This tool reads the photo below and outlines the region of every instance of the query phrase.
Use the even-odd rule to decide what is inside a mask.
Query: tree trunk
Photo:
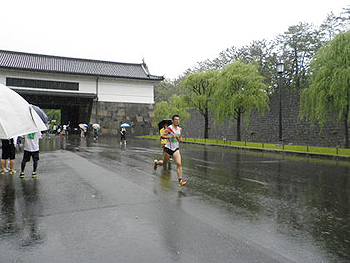
[[[208,137],[209,124],[208,115],[209,115],[208,113],[208,109],[205,109],[204,120],[205,118],[204,133],[204,138],[207,139]]]
[[[350,94],[349,96],[350,88],[350,80],[348,80],[347,86],[347,104],[346,109],[344,115],[344,121],[345,137],[345,148],[349,148],[349,141],[348,126],[349,110],[349,100]]]
[[[240,109],[237,114],[237,131],[236,129],[237,135],[237,141],[241,141],[241,114]]]
[[[349,142],[348,127],[348,112],[346,112],[344,117],[344,121],[345,137],[345,148],[349,148]],[[347,107],[348,109],[348,106]]]
[[[299,88],[300,88],[300,83],[299,72],[298,57],[297,49],[295,47],[294,52],[295,59],[296,75],[296,87]]]

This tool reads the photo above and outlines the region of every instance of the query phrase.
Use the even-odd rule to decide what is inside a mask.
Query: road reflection
[[[21,216],[22,239],[21,244],[22,247],[28,247],[43,242],[43,233],[39,230],[38,225],[38,219],[42,212],[42,206],[40,202],[40,193],[38,189],[38,185],[40,184],[40,180],[20,180],[23,200],[24,201],[19,203],[19,213]]]
[[[167,168],[160,167],[153,171],[153,159],[161,159],[161,149],[158,141],[135,139],[128,139],[127,148],[120,149],[118,137],[101,137],[97,142],[90,138],[71,137],[67,138],[55,138],[59,143],[44,139],[42,143],[44,151],[61,149],[75,151],[88,159],[113,170],[119,167],[129,167],[134,172],[125,174],[125,177],[136,183],[153,188],[154,193],[175,199],[179,206],[184,198],[197,198],[229,217],[237,225],[248,225],[246,232],[262,232],[260,237],[253,233],[254,238],[266,239],[277,235],[297,244],[305,246],[314,246],[331,261],[350,260],[350,199],[349,162],[289,155],[282,155],[266,152],[258,152],[219,147],[209,147],[186,144],[181,145],[184,174],[189,186],[181,190],[176,189],[176,171],[174,164]],[[4,215],[1,226],[2,232],[15,232],[16,228],[13,223],[15,216],[12,199],[15,195],[11,180],[2,178],[2,209]],[[174,235],[167,241],[169,246],[174,248],[175,261],[179,241],[174,233],[167,229],[167,223],[177,217],[168,210],[164,218],[164,230]],[[29,202],[35,203],[34,199]]]
[[[9,235],[13,234],[17,232],[17,228],[15,224],[16,217],[15,208],[15,190],[13,182],[13,177],[6,175],[0,175],[0,205],[1,209],[0,224],[0,234],[1,236],[5,235]]]
[[[15,181],[12,175],[2,175],[0,178],[0,193],[1,197],[0,202],[1,211],[0,224],[0,236],[9,236],[16,235],[18,237],[20,247],[29,247],[41,242],[43,239],[43,234],[39,232],[38,223],[38,219],[41,213],[42,206],[40,203],[40,194],[38,190],[38,186],[39,182],[36,180],[22,180],[15,182]]]

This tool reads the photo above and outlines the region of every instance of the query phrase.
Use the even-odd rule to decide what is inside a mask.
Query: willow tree
[[[184,99],[186,100],[189,106],[195,109],[203,116],[204,120],[204,138],[208,138],[209,123],[209,119],[211,98],[213,94],[217,79],[216,80],[217,71],[211,71],[200,72],[196,72],[189,75],[181,82],[181,86],[185,93]]]
[[[301,95],[301,106],[300,117],[312,121],[313,123],[318,122],[322,128],[332,113],[336,113],[340,122],[343,122],[345,131],[345,147],[349,149],[349,140],[348,129],[350,102],[350,31],[338,34],[334,39],[326,43],[317,53],[310,66],[312,74],[309,88],[302,90]]]
[[[264,77],[259,74],[257,65],[253,63],[247,64],[240,61],[236,61],[229,65],[220,72],[218,85],[215,92],[213,104],[215,108],[215,121],[222,121],[233,119],[237,121],[237,128],[236,132],[237,136],[237,141],[241,141],[241,122],[242,114],[244,114],[246,121],[249,121],[253,109],[258,109],[259,112],[263,112],[268,106],[268,101],[267,86],[264,82]]]
[[[155,104],[155,108],[154,113],[155,114],[154,121],[154,125],[155,125],[159,122],[164,119],[169,119],[174,115],[176,114],[180,116],[182,120],[186,120],[190,117],[189,113],[187,111],[187,106],[182,96],[175,94],[169,98],[169,101],[164,101],[158,102]]]

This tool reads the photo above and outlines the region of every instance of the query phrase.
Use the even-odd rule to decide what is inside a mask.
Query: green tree
[[[252,110],[256,108],[262,113],[268,106],[268,101],[267,86],[264,82],[264,78],[258,73],[258,67],[255,63],[246,64],[240,61],[236,61],[221,71],[219,78],[219,84],[214,94],[213,105],[215,105],[215,113],[214,117],[216,121],[223,121],[229,119],[233,119],[237,121],[237,140],[241,141],[241,118],[243,113],[245,113],[246,121],[249,121]]]
[[[344,122],[345,136],[345,147],[349,148],[349,140],[348,129],[350,102],[350,31],[338,34],[333,40],[326,43],[317,53],[315,58],[311,64],[311,69],[312,73],[310,87],[301,91],[301,106],[300,117],[315,122],[319,122],[322,128],[328,118],[330,113],[337,113],[338,117],[338,120]]]
[[[179,80],[175,80],[165,79],[165,80],[155,85],[154,92],[154,98],[155,102],[168,101],[170,97],[174,94],[179,94],[179,89],[178,84]]]
[[[320,26],[320,32],[319,34],[323,41],[324,42],[332,40],[334,36],[341,32],[344,27],[344,23],[341,18],[342,17],[337,16],[332,12],[328,14],[326,18]]]
[[[44,110],[48,117],[48,121],[49,123],[53,123],[57,125],[60,125],[61,123],[61,110],[59,109],[44,109]]]
[[[286,71],[284,75],[289,82],[289,86],[297,88],[306,87],[307,83],[307,79],[309,71],[309,67],[310,63],[316,52],[321,46],[321,41],[319,37],[319,30],[315,29],[313,25],[306,23],[300,23],[294,26],[290,26],[284,34],[279,36],[276,40],[280,50],[279,53],[282,53],[282,58],[286,66]]]
[[[243,47],[239,50],[240,60],[247,64],[255,62],[259,65],[258,69],[260,74],[264,77],[264,82],[269,86],[269,92],[273,92],[276,82],[276,72],[275,68],[278,62],[278,59],[276,53],[274,53],[274,43],[266,40],[260,41],[253,41],[248,45]]]
[[[210,105],[211,98],[214,92],[217,80],[217,71],[209,70],[211,71],[199,72],[193,73],[189,75],[181,81],[181,86],[185,93],[184,98],[187,103],[189,107],[196,109],[204,118],[204,138],[208,138],[209,123]]]
[[[184,121],[189,118],[190,115],[187,111],[187,106],[182,96],[175,94],[170,97],[169,101],[162,101],[155,104],[155,110],[154,112],[155,116],[154,121],[154,125],[157,125],[161,120],[165,119],[169,119],[174,115],[176,114],[180,116],[183,121]]]

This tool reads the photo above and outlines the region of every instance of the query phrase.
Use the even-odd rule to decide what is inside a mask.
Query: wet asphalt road
[[[349,162],[343,162],[214,147],[183,144],[181,148],[184,166],[184,175],[188,182],[187,187],[177,187],[175,164],[171,164],[169,169],[159,168],[154,171],[152,161],[161,157],[161,150],[158,141],[137,139],[129,140],[126,149],[120,147],[117,138],[101,138],[97,143],[91,139],[72,136],[68,139],[60,137],[42,139],[37,181],[30,178],[31,162],[26,167],[27,180],[20,180],[17,174],[12,176],[7,174],[0,176],[0,262],[312,262],[350,262],[350,179]],[[17,170],[23,154],[18,152],[16,166]]]

